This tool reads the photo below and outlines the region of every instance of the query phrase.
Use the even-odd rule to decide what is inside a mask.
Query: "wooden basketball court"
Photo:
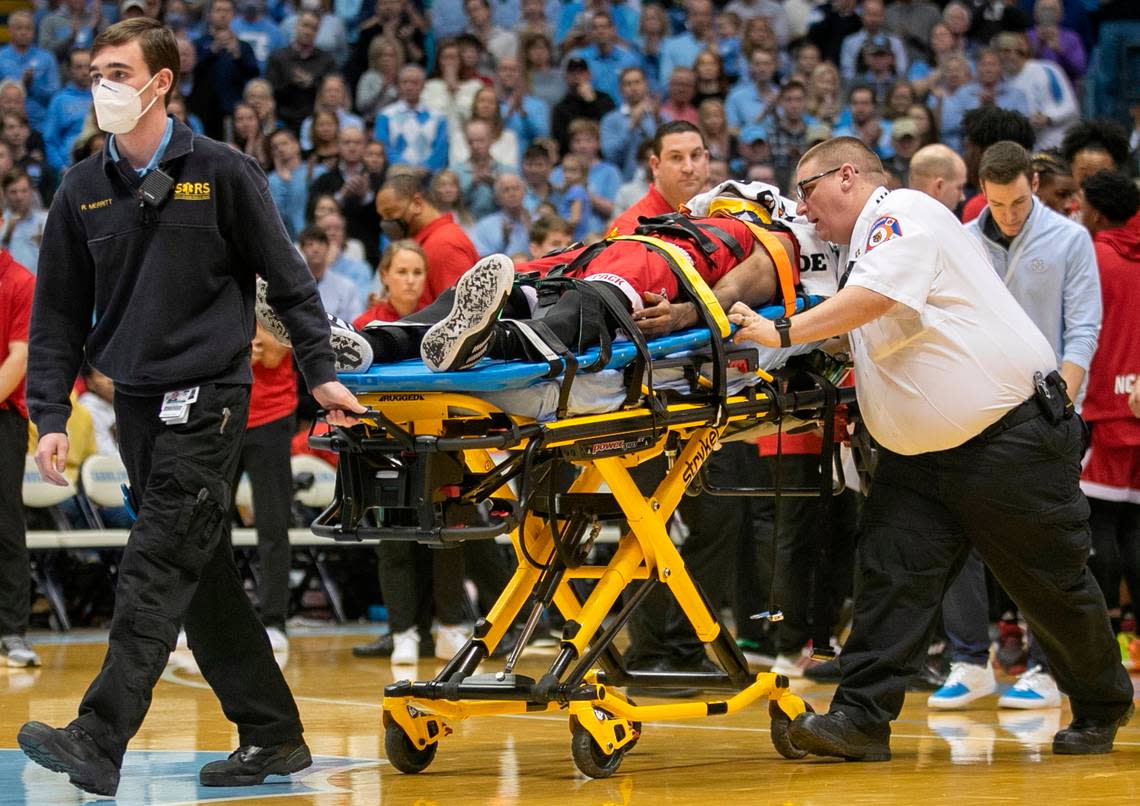
[[[968,711],[935,714],[925,708],[925,694],[910,695],[892,741],[893,761],[876,765],[817,759],[794,762],[779,757],[769,741],[767,709],[762,702],[736,716],[646,725],[641,740],[612,778],[594,781],[579,774],[570,758],[570,734],[565,717],[544,715],[474,719],[457,724],[455,734],[442,741],[436,761],[421,775],[403,775],[384,761],[379,702],[383,686],[395,678],[389,662],[353,658],[350,647],[371,637],[362,627],[295,631],[285,672],[299,703],[315,765],[307,772],[249,789],[208,789],[197,786],[198,767],[233,750],[237,738],[202,678],[171,666],[156,690],[151,713],[126,756],[117,803],[157,806],[240,801],[243,805],[292,803],[349,806],[456,804],[672,804],[740,802],[763,804],[845,804],[986,803],[1054,804],[1140,803],[1140,723],[1122,729],[1112,755],[1086,758],[1053,756],[1049,750],[1052,733],[1069,720],[1068,710],[998,711],[995,695]],[[64,636],[31,636],[45,664],[38,670],[0,669],[0,806],[78,804],[92,800],[57,775],[26,761],[15,745],[16,730],[28,718],[63,726],[73,716],[82,693],[102,662],[105,634],[80,632]],[[819,710],[826,709],[832,688],[801,682],[792,685]],[[519,671],[537,676],[551,657],[529,649]],[[420,662],[417,677],[431,676],[439,666]]]

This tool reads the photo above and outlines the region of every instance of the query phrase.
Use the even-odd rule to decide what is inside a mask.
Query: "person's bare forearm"
[[[1086,372],[1083,368],[1072,362],[1063,361],[1060,369],[1060,373],[1067,385],[1068,394],[1071,400],[1075,400],[1078,394],[1085,377]]]
[[[741,302],[752,308],[771,300],[776,290],[775,270],[770,257],[758,246],[750,256],[723,276],[712,288],[713,293],[717,300],[726,311],[736,302]]]
[[[9,342],[9,355],[0,365],[0,403],[6,401],[25,376],[27,364],[27,342]]]

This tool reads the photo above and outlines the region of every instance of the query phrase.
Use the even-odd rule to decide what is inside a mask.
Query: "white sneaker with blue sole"
[[[977,699],[994,694],[997,689],[996,680],[990,663],[983,666],[962,662],[952,662],[950,672],[944,685],[928,697],[927,703],[930,708],[948,710],[963,708]]]
[[[1002,708],[1029,709],[1044,709],[1060,707],[1061,701],[1061,694],[1052,676],[1040,666],[1032,667],[1020,676],[1015,684],[998,699],[998,706]]]

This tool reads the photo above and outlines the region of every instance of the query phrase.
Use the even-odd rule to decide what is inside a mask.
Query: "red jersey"
[[[424,250],[427,260],[427,281],[421,303],[425,307],[446,290],[455,285],[461,275],[474,265],[480,258],[470,238],[448,213],[441,215],[415,234],[414,239]]]
[[[296,410],[298,401],[296,376],[291,355],[286,355],[276,367],[270,368],[258,363],[252,367],[253,374],[247,428],[253,428],[270,423],[293,414]]]
[[[10,342],[19,341],[27,343],[35,280],[34,275],[13,259],[8,251],[0,249],[0,363],[8,359]],[[5,400],[0,401],[0,408],[15,408],[24,418],[28,417],[25,399],[25,379],[23,377]]]
[[[679,294],[677,281],[665,258],[639,241],[614,241],[576,275],[580,277],[608,277],[628,294],[633,293],[639,301],[643,293],[649,291],[675,301]],[[728,247],[722,244],[712,255],[706,255],[689,239],[672,235],[660,235],[659,239],[678,246],[690,256],[697,271],[710,287],[740,262]],[[744,250],[745,257],[751,253],[754,236],[746,224],[733,218],[718,217],[711,219],[694,219],[694,223],[712,225],[731,235]],[[588,247],[579,249],[521,264],[515,268],[521,273],[537,271],[542,276],[558,265],[570,262]],[[710,233],[709,237],[720,243],[716,236]]]
[[[1140,328],[1136,324],[1136,312],[1140,305],[1140,212],[1124,225],[1097,233],[1093,239],[1101,283],[1103,320],[1097,349],[1088,373],[1087,390],[1081,413],[1085,419],[1096,423],[1094,433],[1116,445],[1140,445],[1140,419],[1133,417],[1127,403],[1132,385],[1140,380]]]
[[[636,203],[616,218],[608,233],[608,236],[633,234],[637,226],[639,217],[652,217],[677,212],[661,194],[655,185],[651,184],[647,193]]]

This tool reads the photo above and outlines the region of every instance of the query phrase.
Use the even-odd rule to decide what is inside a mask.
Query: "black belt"
[[[1035,396],[1031,396],[1019,405],[1010,410],[997,421],[989,426],[968,442],[972,443],[987,441],[1010,429],[1041,416],[1044,414]]]

